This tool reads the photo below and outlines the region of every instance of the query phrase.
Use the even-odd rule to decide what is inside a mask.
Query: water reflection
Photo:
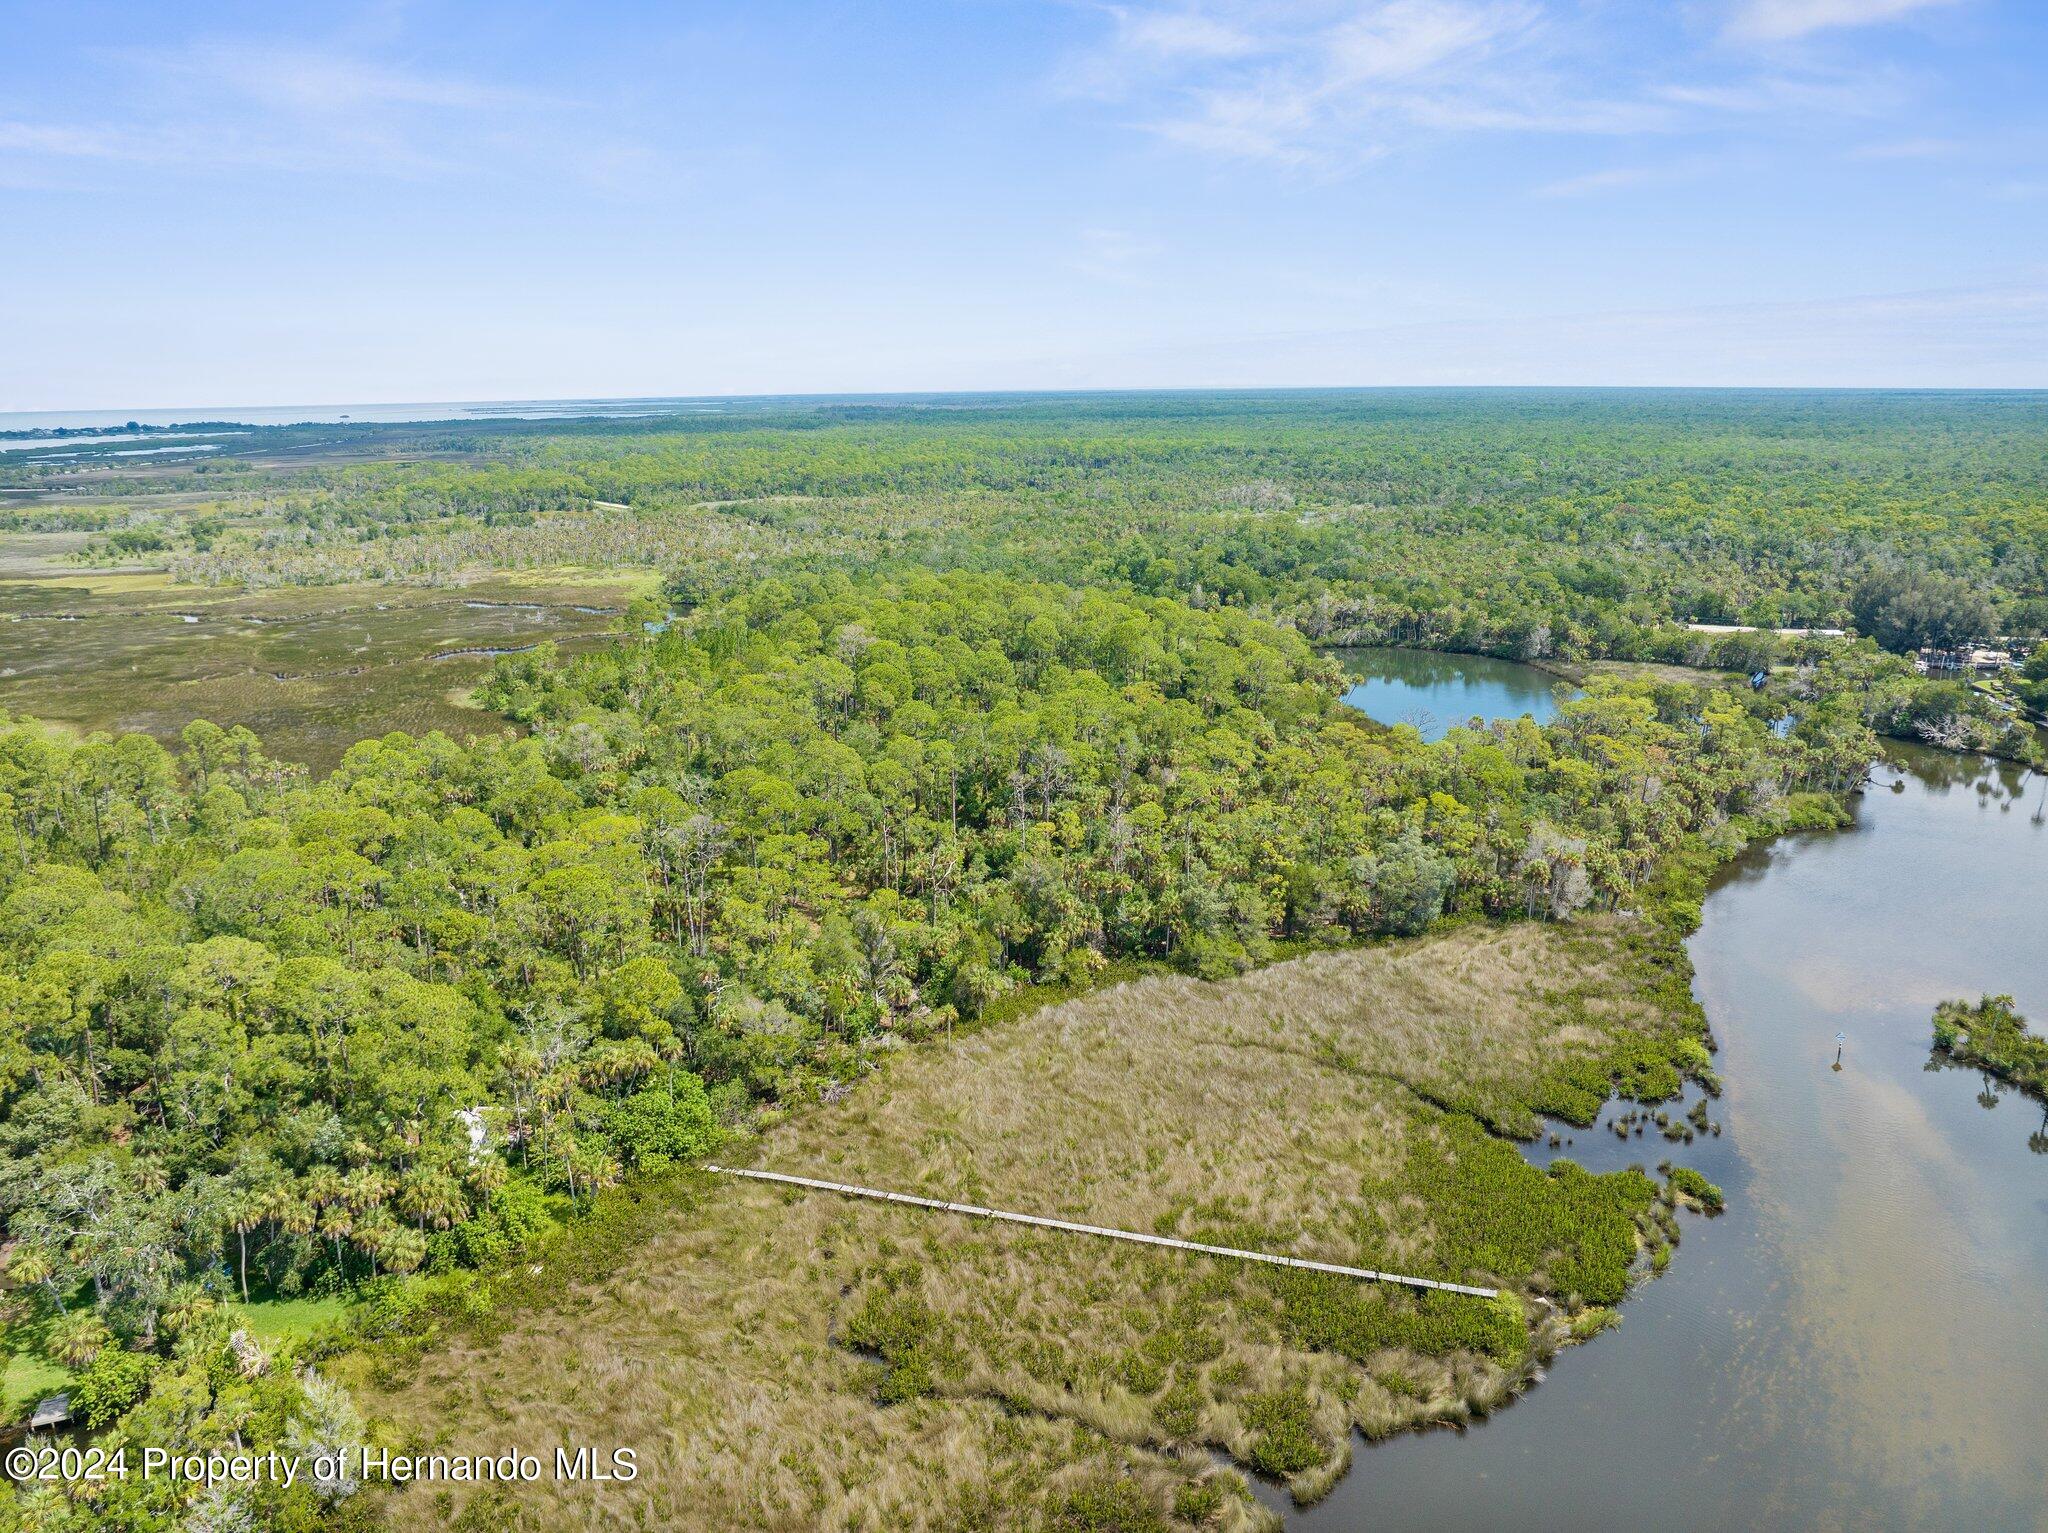
[[[1342,701],[1384,724],[1410,724],[1427,740],[1438,740],[1449,730],[1477,718],[1488,721],[1528,714],[1541,723],[1555,714],[1560,687],[1568,696],[1571,685],[1532,667],[1481,656],[1452,655],[1398,648],[1363,648],[1336,652],[1356,681]]]
[[[1620,1331],[1562,1355],[1530,1398],[1468,1433],[1425,1433],[1366,1448],[1328,1501],[1289,1520],[1314,1530],[1666,1527],[2048,1527],[2048,1112],[1975,1072],[1930,1060],[1931,1009],[1943,997],[2011,992],[2024,1015],[2048,1021],[2048,924],[2041,898],[2048,867],[2047,783],[2010,765],[1902,746],[1879,771],[1848,833],[1788,839],[1750,852],[1719,879],[1692,947],[1699,993],[1723,1049],[1716,1063],[1727,1093],[1709,1109],[1725,1131],[1684,1146],[1575,1128],[1557,1150],[1539,1140],[1536,1158],[1565,1152],[1598,1169],[1670,1158],[1696,1166],[1727,1190],[1730,1212],[1716,1221],[1689,1218],[1673,1269],[1629,1300]],[[1841,1072],[1833,1071],[1836,1031],[1848,1034]]]

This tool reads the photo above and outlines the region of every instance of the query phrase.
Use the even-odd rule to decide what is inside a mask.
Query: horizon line
[[[1241,396],[1332,394],[1584,393],[1853,394],[2048,395],[2048,385],[1858,384],[1718,384],[1695,383],[1620,384],[1574,383],[1513,383],[1104,385],[1057,388],[987,387],[619,395],[513,395],[459,399],[393,399],[215,405],[82,406],[0,410],[0,421],[41,417],[187,414],[178,424],[229,423],[250,425],[227,411],[267,412],[415,409],[489,410],[518,420],[520,407],[549,408],[568,418],[586,418],[565,407],[586,406],[599,411],[628,406],[994,399]],[[427,424],[464,417],[453,415],[384,422],[288,421],[268,424]],[[103,429],[101,427],[0,428],[0,436],[38,429]],[[668,413],[649,409],[649,418]]]

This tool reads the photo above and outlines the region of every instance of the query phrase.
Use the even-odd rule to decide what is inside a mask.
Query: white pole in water
[[[1839,1030],[1835,1037],[1838,1044],[1837,1058],[1832,1068],[1836,1071],[1840,1071],[1843,1067],[1842,1062],[1843,1047],[1847,1035]]]
[[[773,1172],[705,1164],[704,1171],[954,1213],[1253,1262],[1483,1298],[1497,1297],[1500,1290],[1187,1241],[1173,1238],[1066,1221]]]

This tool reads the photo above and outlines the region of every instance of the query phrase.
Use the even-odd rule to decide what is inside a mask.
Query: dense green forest
[[[2048,416],[2028,396],[1304,395],[770,408],[656,421],[408,428],[406,461],[264,460],[263,443],[146,481],[94,479],[90,557],[164,557],[177,578],[259,584],[464,578],[475,568],[653,563],[665,580],[606,648],[566,661],[546,645],[499,661],[478,698],[521,734],[365,738],[324,778],[277,758],[235,721],[193,723],[175,745],[0,721],[0,1191],[11,1346],[63,1361],[80,1415],[114,1442],[324,1441],[360,1432],[345,1398],[251,1340],[241,1302],[400,1292],[392,1278],[492,1269],[622,1179],[700,1156],[725,1128],[843,1091],[887,1052],[978,1021],[1013,997],[1147,963],[1220,979],[1300,949],[1416,933],[1444,920],[1544,920],[1645,907],[1683,926],[1693,874],[1761,828],[1829,821],[1887,732],[2020,755],[2034,747],[2015,717],[1961,684],[1926,681],[1890,648],[2048,627]],[[1569,663],[1613,657],[1767,672],[1757,683],[1597,676],[1551,720],[1455,729],[1436,744],[1345,710],[1330,645],[1387,641]],[[1583,1120],[1610,1089],[1659,1098],[1709,1068],[1697,1040],[1678,1037],[1536,1085],[1538,1105]],[[173,1527],[189,1508],[172,1485],[135,1482],[26,1498],[37,1527]],[[1692,632],[1685,622],[1857,628],[1860,639]],[[50,528],[69,514],[52,470],[6,467],[57,496],[13,513]],[[275,1527],[310,1523],[321,1495],[305,1486],[264,1506]]]
[[[1680,622],[1859,627],[1897,647],[1963,630],[2040,635],[2048,626],[2048,413],[2034,394],[1814,394],[1668,391],[1368,392],[1246,395],[1119,395],[718,408],[659,420],[284,430],[228,442],[235,454],[147,480],[95,477],[86,486],[117,495],[147,487],[213,496],[199,514],[133,513],[132,548],[191,578],[237,581],[441,578],[467,564],[600,557],[584,519],[592,501],[631,508],[612,515],[700,583],[730,584],[754,558],[784,556],[819,569],[910,560],[1173,593],[1286,613],[1311,633],[1539,657],[1684,658]],[[402,447],[403,461],[296,461],[281,450],[337,439]],[[66,485],[63,470],[0,467],[11,483]],[[47,504],[14,512],[52,526]]]
[[[473,1222],[522,1217],[472,1156],[457,1111],[477,1106],[536,1186],[576,1194],[641,1160],[700,1148],[715,1104],[794,1099],[858,1068],[863,1039],[932,1030],[1032,981],[1082,980],[1114,960],[1147,957],[1217,976],[1263,959],[1284,941],[1419,930],[1446,912],[1565,916],[1626,901],[1671,847],[1725,818],[1854,781],[1871,745],[1853,712],[1816,708],[1782,741],[1768,729],[1781,705],[1744,693],[1676,686],[1598,686],[1544,730],[1524,721],[1430,745],[1337,708],[1330,670],[1300,639],[1238,614],[956,573],[862,589],[843,579],[767,583],[668,632],[556,670],[538,657],[504,662],[490,689],[536,732],[464,747],[440,737],[364,741],[321,783],[268,760],[248,733],[194,724],[178,757],[139,735],[69,746],[22,725],[0,737],[8,841],[0,885],[12,1154],[0,1174],[15,1252],[54,1300],[90,1277],[101,1309],[146,1336],[182,1276],[198,1277],[231,1247],[234,1282],[279,1292],[472,1256]]]
[[[1676,685],[1598,685],[1545,729],[1521,720],[1427,745],[1338,709],[1331,669],[1303,640],[1238,612],[969,574],[924,575],[875,586],[834,578],[773,582],[562,670],[535,656],[504,662],[491,691],[533,734],[463,746],[440,737],[366,740],[320,783],[267,758],[248,732],[195,724],[177,756],[141,736],[66,745],[25,724],[0,733],[6,1121],[1,1180],[18,1302],[38,1305],[95,1421],[112,1421],[158,1367],[231,1344],[195,1318],[223,1298],[325,1292],[384,1274],[492,1263],[562,1209],[638,1166],[692,1155],[751,1102],[796,1103],[862,1071],[873,1049],[972,1017],[1010,988],[1144,957],[1222,975],[1273,954],[1278,943],[1417,931],[1448,911],[1557,918],[1630,899],[1667,850],[1803,792],[1837,792],[1859,776],[1872,742],[1851,706],[1825,701],[1782,738],[1770,731],[1784,706],[1760,694]],[[1667,1090],[1705,1054],[1627,1063],[1623,1085]],[[479,1113],[486,1149],[472,1155],[466,1112]]]
[[[1397,644],[1572,666],[1608,658],[1744,671],[1797,661],[1812,640],[1772,629],[1847,629],[1894,653],[1991,637],[2014,637],[2022,656],[2048,628],[2048,412],[2037,395],[1650,391],[1362,391],[1226,395],[976,396],[903,402],[731,403],[659,419],[266,429],[222,439],[232,455],[145,473],[0,464],[0,477],[39,492],[7,510],[21,528],[92,530],[75,560],[161,565],[174,580],[264,588],[373,582],[460,586],[498,572],[645,569],[664,577],[668,598],[638,615],[658,619],[778,576],[957,568],[1232,607],[1292,628],[1319,646]],[[2033,747],[2020,710],[2044,708],[2039,656],[2030,679],[2011,674],[1988,689],[1932,679],[1874,723],[1879,731],[2026,759]]]

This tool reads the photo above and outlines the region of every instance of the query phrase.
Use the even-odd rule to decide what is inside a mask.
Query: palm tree
[[[203,1319],[217,1307],[213,1295],[198,1284],[189,1282],[178,1285],[172,1292],[163,1309],[163,1321],[165,1328],[175,1335],[181,1334]]]
[[[379,1208],[391,1196],[392,1180],[385,1172],[374,1166],[362,1166],[342,1178],[341,1199],[350,1210],[359,1216]]]
[[[572,1166],[572,1177],[579,1174],[588,1192],[592,1193],[617,1184],[623,1174],[620,1162],[609,1153],[576,1140],[571,1136],[567,1140],[566,1157]]]
[[[380,1207],[357,1227],[353,1242],[371,1261],[373,1278],[381,1269],[403,1274],[415,1270],[425,1258],[426,1244],[423,1235],[400,1224],[384,1208]]]
[[[113,1341],[111,1332],[95,1312],[82,1310],[62,1317],[51,1326],[49,1336],[50,1349],[58,1359],[73,1369],[84,1369]]]
[[[342,1175],[335,1167],[324,1165],[317,1165],[307,1172],[301,1181],[302,1196],[316,1211],[341,1199]]]
[[[384,1257],[386,1267],[393,1272],[403,1274],[415,1271],[425,1259],[427,1247],[424,1234],[394,1224],[392,1233],[386,1245]]]
[[[423,1234],[430,1222],[436,1230],[446,1230],[466,1215],[468,1208],[459,1183],[444,1170],[421,1168],[410,1173],[401,1181],[396,1200],[400,1210],[413,1218],[419,1232]]]
[[[133,1190],[145,1197],[153,1198],[160,1196],[169,1189],[170,1181],[169,1174],[160,1159],[145,1156],[137,1158],[129,1171],[128,1180]]]
[[[343,1253],[343,1243],[353,1239],[355,1231],[355,1219],[347,1204],[338,1200],[323,1207],[319,1212],[318,1231],[321,1237],[331,1242],[337,1272],[345,1276]]]
[[[266,1190],[249,1189],[236,1196],[230,1204],[229,1222],[238,1239],[239,1284],[243,1303],[247,1303],[249,1299],[247,1276],[247,1235],[265,1221],[269,1198]]]
[[[493,1155],[487,1154],[465,1166],[462,1177],[477,1200],[485,1200],[508,1180],[509,1173],[503,1162]]]
[[[276,1164],[261,1152],[247,1152],[236,1162],[229,1175],[226,1209],[229,1226],[237,1234],[239,1283],[243,1302],[248,1303],[247,1261],[249,1233],[269,1220],[283,1176]]]
[[[337,1272],[341,1266],[341,1244],[348,1234],[346,1210],[342,1203],[344,1181],[340,1173],[333,1166],[319,1165],[307,1173],[301,1183],[305,1203],[313,1218],[312,1228],[316,1228],[321,1238],[332,1239]]]
[[[312,1232],[317,1222],[317,1211],[300,1186],[290,1182],[282,1182],[273,1190],[267,1209],[268,1216],[285,1232],[302,1237]]]
[[[60,1315],[68,1313],[61,1293],[55,1280],[56,1262],[47,1249],[39,1246],[23,1245],[15,1251],[8,1263],[8,1271],[15,1281],[25,1286],[42,1286],[50,1296]]]

